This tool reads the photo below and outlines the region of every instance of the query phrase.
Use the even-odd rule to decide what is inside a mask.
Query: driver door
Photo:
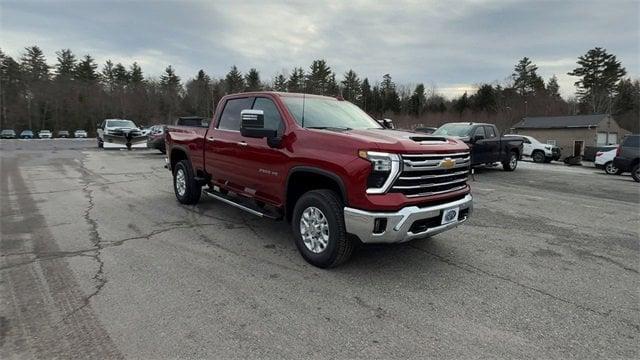
[[[474,142],[472,145],[472,164],[480,164],[484,163],[488,161],[489,153],[490,150],[487,143],[486,134],[483,126],[477,126],[471,137]]]

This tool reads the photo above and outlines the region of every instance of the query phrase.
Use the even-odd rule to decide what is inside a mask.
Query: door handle
[[[209,141],[214,141],[215,140],[214,137],[207,137],[206,139]]]
[[[248,145],[245,141],[241,141],[237,143],[239,146],[246,146]]]

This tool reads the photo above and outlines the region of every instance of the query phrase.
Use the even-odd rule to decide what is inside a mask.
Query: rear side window
[[[624,141],[623,146],[636,147],[640,147],[640,136],[634,135],[630,136],[628,136]]]
[[[263,110],[264,114],[264,125],[265,129],[269,129],[281,131],[283,129],[281,116],[275,104],[272,100],[265,98],[256,98],[253,109],[258,110]]]
[[[485,131],[483,126],[478,126],[480,127],[477,127],[474,133],[474,136],[476,136],[480,135],[486,138],[486,136]]]
[[[240,115],[241,111],[247,109],[251,109],[253,98],[250,97],[246,98],[232,99],[227,101],[224,107],[218,126],[219,129],[232,130],[239,131],[241,122]]]
[[[496,135],[493,127],[487,126],[484,127],[486,132],[487,138],[492,138],[496,137]]]

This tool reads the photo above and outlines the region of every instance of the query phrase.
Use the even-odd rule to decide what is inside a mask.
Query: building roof
[[[610,116],[606,114],[597,114],[595,115],[585,115],[563,116],[537,117],[526,117],[512,127],[515,129],[539,129],[562,128],[577,128],[597,126],[599,125],[601,121]]]

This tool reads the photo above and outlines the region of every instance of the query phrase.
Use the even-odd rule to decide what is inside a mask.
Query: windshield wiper
[[[341,130],[345,131],[352,130],[354,129],[347,127],[326,126],[310,126],[305,128],[312,129],[319,129],[336,130]]]

